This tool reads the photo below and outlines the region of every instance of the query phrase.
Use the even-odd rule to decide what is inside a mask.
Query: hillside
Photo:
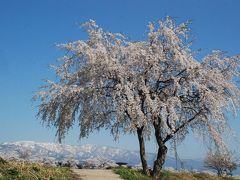
[[[35,163],[20,162],[14,161],[6,161],[1,158],[0,159],[0,179],[3,180],[9,180],[9,179],[13,180],[38,179],[38,180],[45,179],[53,180],[62,179],[69,180],[74,179],[78,179],[76,175],[69,169],[71,168],[56,167],[52,167]]]

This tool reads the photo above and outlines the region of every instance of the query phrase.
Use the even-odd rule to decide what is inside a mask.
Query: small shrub
[[[19,174],[18,170],[16,168],[12,168],[7,170],[7,174],[13,176],[18,176]]]
[[[6,164],[8,162],[6,161],[2,158],[0,156],[0,164]]]

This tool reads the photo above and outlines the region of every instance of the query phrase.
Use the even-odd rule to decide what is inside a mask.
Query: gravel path
[[[74,173],[78,174],[82,180],[121,180],[120,176],[112,172],[112,170],[107,170],[91,169],[73,169]]]

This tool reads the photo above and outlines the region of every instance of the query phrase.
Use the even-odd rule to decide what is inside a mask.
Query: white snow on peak
[[[138,166],[141,162],[139,156],[139,152],[135,151],[126,150],[118,148],[88,144],[76,146],[62,144],[56,143],[36,142],[32,141],[20,141],[16,142],[8,142],[0,144],[0,157],[8,158],[23,159],[34,162],[46,162],[52,163],[68,161],[70,160],[76,162],[84,162],[88,161],[92,163],[102,164],[108,162],[108,163],[117,162],[125,162],[133,166]],[[195,168],[193,169],[203,170],[203,166],[202,162],[198,161],[190,160],[186,160],[184,168],[190,169]],[[165,165],[167,167],[175,167],[175,159],[168,156]],[[156,156],[156,155],[152,153],[147,153],[146,155],[147,157],[148,163],[151,167]]]
[[[43,143],[31,141],[19,141],[17,142],[7,142],[0,145],[0,156],[7,158],[14,158],[19,159],[23,158],[27,159],[31,161],[38,161],[44,159],[49,159],[57,161],[61,161],[67,159],[72,159],[80,161],[84,161],[88,159],[95,159],[93,158],[102,159],[107,159],[115,161],[126,161],[131,162],[128,160],[134,159],[134,163],[135,161],[139,162],[138,152],[133,151],[121,150],[121,149],[104,146],[100,146],[89,144],[77,146],[66,145],[62,144],[54,143]],[[136,155],[133,157],[132,155]]]

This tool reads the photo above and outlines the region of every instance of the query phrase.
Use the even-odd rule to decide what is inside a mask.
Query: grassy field
[[[53,167],[36,164],[29,163],[25,162],[7,161],[6,161],[1,158],[0,159],[0,180],[65,180],[76,179],[78,178],[74,177],[73,172],[68,168]]]
[[[203,173],[192,173],[186,172],[176,173],[168,171],[163,171],[161,176],[160,179],[163,180],[236,180],[236,178],[227,177],[223,177],[211,176],[207,174]],[[113,169],[113,171],[117,174],[118,174],[125,180],[152,180],[152,178],[150,177],[144,176],[141,172],[141,171],[131,169],[122,167],[118,167]]]

